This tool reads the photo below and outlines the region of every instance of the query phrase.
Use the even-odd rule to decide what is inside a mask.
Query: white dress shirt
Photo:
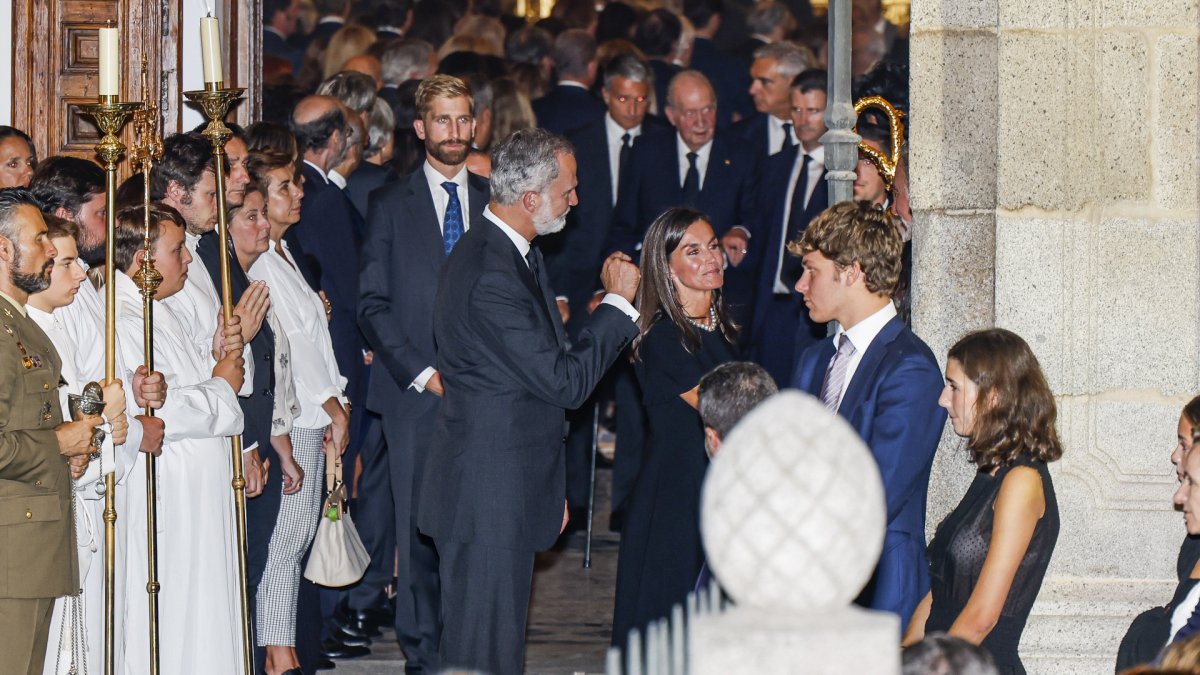
[[[336,169],[331,169],[329,173],[325,176],[328,182],[334,185],[340,189],[345,191],[347,184],[347,178],[342,176]]]
[[[713,141],[711,139],[696,151],[697,156],[696,165],[699,176],[699,188],[703,189],[707,168],[711,154]],[[690,166],[687,155],[692,152],[677,132],[677,152],[679,168],[679,185],[683,186]]]
[[[444,222],[449,203],[449,194],[442,184],[448,180],[458,186],[456,190],[459,199],[463,217],[463,230],[464,234],[469,228],[469,203],[468,172],[464,164],[453,178],[448,179],[440,173],[426,160],[422,165],[422,169],[426,178],[433,201],[439,229],[444,235]],[[418,392],[423,392],[427,383],[437,371],[432,364],[421,371],[408,386]]]
[[[873,341],[891,319],[898,315],[893,303],[889,301],[886,305],[854,326],[848,329],[844,329],[840,326],[832,339],[835,346],[839,343],[841,334],[845,333],[855,349],[849,360],[847,369],[838,400],[842,400],[865,353]]]
[[[624,129],[613,119],[610,113],[606,113],[604,117],[608,149],[612,191],[612,203],[616,204],[618,194],[619,174],[619,161],[622,143],[623,134],[629,134],[631,147],[633,142],[642,132],[642,125],[640,124],[630,129]]]
[[[785,136],[784,123],[792,124],[791,118],[781,119],[773,115],[767,115],[768,123],[768,154],[774,154],[780,151]],[[794,124],[790,131],[790,143],[794,145],[800,144],[795,134]]]
[[[781,278],[783,262],[786,255],[786,236],[788,224],[791,214],[791,206],[796,182],[806,154],[812,158],[809,163],[807,174],[806,191],[803,203],[806,209],[814,191],[824,171],[824,151],[823,146],[819,145],[816,149],[806,153],[801,146],[789,177],[787,191],[785,196],[782,222],[780,226],[784,235],[780,239],[780,246],[774,284],[774,294],[789,294],[792,290]]]
[[[276,242],[272,241],[269,250],[257,259],[248,272],[250,279],[267,281],[271,290],[272,306],[287,337],[296,392],[300,405],[300,413],[294,418],[294,426],[306,429],[322,429],[330,423],[330,418],[322,406],[332,396],[342,401],[346,380],[338,371],[323,302],[317,294],[313,292],[297,269],[286,242],[282,242],[283,256],[276,251]]]
[[[485,207],[483,216],[498,226],[512,242],[524,260],[531,247],[530,242],[491,211],[489,207]],[[629,317],[632,321],[636,322],[640,315],[634,307],[623,297],[614,293],[606,293],[600,304],[611,305]],[[527,267],[528,262],[526,258]]]

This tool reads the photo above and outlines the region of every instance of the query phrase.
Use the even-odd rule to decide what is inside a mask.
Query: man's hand
[[[619,295],[629,302],[633,302],[640,280],[640,270],[631,261],[629,256],[620,252],[615,252],[605,260],[601,273],[601,281],[606,291]]]
[[[103,398],[105,402],[104,415],[112,426],[111,434],[114,445],[122,445],[126,440],[128,429],[128,422],[126,418],[126,399],[122,381],[118,379],[107,383],[102,388]]]
[[[253,498],[259,496],[263,491],[266,481],[266,470],[256,447],[253,451],[243,454],[243,471],[245,479],[245,498]]]
[[[245,372],[244,367],[244,359],[239,351],[232,353],[228,356],[219,360],[213,368],[212,375],[226,380],[235,393],[240,391],[244,383]]]
[[[364,365],[369,366],[373,364],[374,354],[373,350],[364,350],[363,355],[363,361]]]
[[[433,375],[429,379],[425,385],[426,390],[440,397],[444,396],[444,385],[439,371],[435,371]]]
[[[330,302],[324,290],[317,291],[319,296],[322,301],[325,311],[327,322],[331,321],[332,315],[332,307]]]
[[[604,291],[596,291],[588,302],[587,309],[589,314],[593,313],[597,307],[601,304],[604,296]]]
[[[240,317],[235,314],[229,321],[220,321],[213,339],[213,358],[218,361],[232,353],[240,354],[243,350],[245,343],[243,336]]]
[[[557,299],[556,302],[557,308],[560,314],[561,321],[564,325],[569,321],[570,315],[570,310],[568,301],[563,299]]]
[[[60,450],[60,454],[68,458],[80,456],[86,457],[96,450],[92,444],[93,429],[104,421],[98,416],[91,416],[81,420],[62,423],[55,428],[56,435]]]
[[[564,511],[562,523],[560,529],[560,536],[564,531],[569,522],[570,518],[568,502],[564,500]]]
[[[143,434],[140,451],[152,455],[156,457],[161,455],[165,431],[165,422],[160,418],[143,415],[137,415],[136,419],[142,424]]]
[[[148,406],[153,409],[160,409],[165,401],[167,389],[165,378],[161,372],[148,372],[147,368],[143,365],[138,367],[134,374],[133,381],[133,389],[135,401],[139,407],[144,408]]]
[[[90,456],[85,454],[72,457],[69,458],[68,463],[72,480],[77,480],[83,476],[90,462]]]
[[[736,267],[742,263],[748,251],[748,241],[747,232],[744,228],[738,227],[732,227],[721,239],[721,244],[728,260],[731,265]]]
[[[262,281],[254,281],[243,294],[233,311],[236,316],[240,317],[243,330],[243,338],[246,343],[252,342],[259,331],[270,306],[269,290],[266,283]]]

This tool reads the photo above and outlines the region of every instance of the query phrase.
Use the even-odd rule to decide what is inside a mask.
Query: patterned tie
[[[700,188],[700,180],[698,168],[696,163],[698,156],[696,152],[687,152],[687,158],[689,163],[689,167],[686,174],[682,190],[683,194],[683,206],[694,208],[698,199]]]
[[[449,199],[444,219],[443,228],[444,252],[446,256],[450,254],[454,246],[463,234],[464,230],[464,223],[461,205],[457,191],[457,184],[451,181],[442,183],[442,187],[447,191]]]
[[[793,126],[791,122],[785,122],[782,126],[784,134],[782,142],[779,151],[787,150],[788,148],[792,147],[792,130]]]
[[[826,408],[832,412],[836,412],[840,403],[844,383],[851,358],[855,352],[855,348],[845,332],[840,335],[839,346],[827,369],[821,390],[821,399]]]

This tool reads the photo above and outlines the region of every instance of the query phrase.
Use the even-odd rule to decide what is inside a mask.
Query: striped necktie
[[[821,390],[821,399],[826,408],[832,412],[836,412],[840,403],[843,388],[850,361],[856,350],[846,333],[842,333],[840,337],[839,346],[827,369]]]

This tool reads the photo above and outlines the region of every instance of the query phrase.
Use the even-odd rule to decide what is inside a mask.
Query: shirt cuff
[[[614,293],[607,293],[601,302],[601,304],[611,305],[629,317],[632,321],[637,322],[641,314],[626,299],[619,295]]]
[[[408,387],[414,389],[419,393],[423,393],[428,382],[437,371],[431,366],[425,368],[413,381]]]
[[[731,232],[734,230],[739,230],[743,233],[744,237],[748,240],[752,238],[751,232],[745,227],[741,225],[733,225],[729,231]]]
[[[556,302],[569,302],[569,300],[568,296],[564,295],[556,295],[555,298]]]

